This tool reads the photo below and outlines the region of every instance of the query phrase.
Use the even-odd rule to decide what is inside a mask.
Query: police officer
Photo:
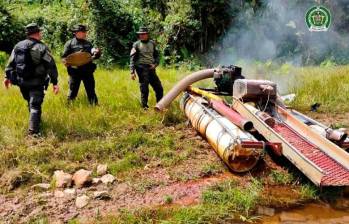
[[[73,53],[80,52],[87,52],[91,54],[93,59],[97,59],[101,56],[99,49],[95,49],[91,43],[87,39],[87,34],[88,28],[84,25],[80,24],[75,26],[70,30],[74,33],[74,38],[66,42],[62,56],[64,65],[66,65],[69,76],[69,86],[68,101],[74,100],[78,93],[81,81],[83,82],[87,95],[90,104],[98,104],[98,100],[97,96],[95,92],[95,80],[93,74],[97,66],[92,61],[86,64],[82,65],[78,67],[70,65],[66,62],[65,58],[69,55]]]
[[[29,135],[34,135],[39,134],[41,115],[41,107],[44,97],[44,89],[47,87],[49,79],[53,85],[53,90],[56,95],[59,91],[58,80],[58,74],[55,62],[47,46],[40,41],[42,38],[41,30],[36,23],[32,23],[25,26],[27,37],[26,39],[16,44],[12,52],[7,66],[5,69],[5,75],[4,84],[7,89],[12,84],[19,86],[22,96],[28,103],[30,113],[29,124]]]
[[[141,27],[137,33],[138,37],[138,41],[134,43],[130,55],[130,61],[131,79],[135,80],[136,77],[135,72],[137,73],[139,79],[141,95],[141,103],[143,108],[145,109],[149,108],[148,103],[149,88],[149,84],[151,85],[156,94],[156,99],[158,103],[163,96],[163,88],[161,82],[158,77],[156,73],[156,68],[159,63],[159,53],[154,42],[149,39],[149,33],[147,27]]]

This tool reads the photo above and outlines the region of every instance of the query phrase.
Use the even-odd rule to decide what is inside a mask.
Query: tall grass
[[[290,90],[296,94],[296,98],[292,105],[297,108],[303,110],[309,110],[311,104],[320,103],[321,105],[320,109],[324,112],[335,112],[340,113],[349,111],[349,66],[337,66],[333,67],[314,67],[298,68],[293,71],[296,76],[294,84]]]
[[[23,99],[17,87],[13,87],[8,90],[0,87],[0,162],[0,175],[8,169],[17,168],[28,170],[35,169],[48,176],[56,169],[73,169],[79,166],[89,166],[97,162],[110,162],[112,171],[119,172],[142,165],[141,153],[152,159],[161,153],[166,154],[163,160],[174,159],[178,157],[171,150],[185,144],[190,148],[190,143],[183,141],[174,141],[181,133],[165,128],[169,121],[173,125],[182,125],[183,117],[176,103],[172,106],[170,113],[158,113],[152,110],[145,111],[141,109],[139,101],[140,96],[138,81],[130,80],[128,70],[117,69],[109,70],[98,69],[95,74],[96,82],[96,90],[100,104],[94,107],[89,105],[82,84],[77,100],[71,105],[67,104],[66,97],[68,90],[68,76],[63,66],[59,64],[59,82],[61,89],[60,95],[55,96],[52,92],[52,86],[47,90],[43,106],[42,121],[42,128],[43,138],[34,140],[26,137],[29,115],[26,103]],[[163,84],[166,91],[187,72],[179,70],[158,68],[158,73]],[[149,102],[151,106],[155,105],[155,97],[151,90]]]

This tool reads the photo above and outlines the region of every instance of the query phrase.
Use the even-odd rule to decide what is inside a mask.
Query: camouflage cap
[[[146,27],[140,27],[139,32],[138,30],[137,34],[148,34],[149,32],[148,28]]]
[[[77,24],[79,25],[74,25],[71,29],[72,32],[78,32],[80,31],[85,32],[89,30],[87,26],[82,24]]]
[[[25,26],[26,34],[29,35],[40,32],[41,30],[39,26],[35,23],[31,23]]]

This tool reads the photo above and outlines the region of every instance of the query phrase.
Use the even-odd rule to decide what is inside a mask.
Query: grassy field
[[[67,87],[67,74],[63,67],[59,65],[59,82],[61,89],[60,95],[56,96],[52,93],[52,87],[47,91],[43,105],[42,130],[44,138],[32,141],[26,137],[28,122],[28,112],[25,101],[23,100],[17,87],[12,87],[9,91],[1,87],[0,118],[1,126],[0,133],[1,157],[0,174],[11,168],[31,169],[34,165],[40,174],[51,175],[53,170],[63,168],[73,169],[77,166],[82,166],[98,162],[112,162],[112,171],[117,172],[137,166],[145,165],[132,152],[136,150],[145,150],[148,155],[158,157],[161,153],[164,160],[179,159],[173,153],[172,149],[178,147],[179,143],[172,141],[177,134],[163,128],[167,125],[180,125],[184,119],[176,105],[163,115],[152,110],[144,111],[140,108],[138,82],[130,80],[128,70],[98,70],[95,75],[96,79],[96,90],[101,105],[94,107],[89,105],[82,86],[78,98],[73,105],[68,105],[66,101]],[[184,74],[179,71],[158,69],[166,90]],[[150,105],[155,106],[154,97],[151,93]]]
[[[180,165],[188,162],[201,153],[197,141],[187,137],[185,119],[176,101],[166,113],[158,113],[152,110],[144,111],[140,108],[138,82],[130,80],[128,70],[118,69],[108,70],[98,69],[95,74],[97,94],[101,103],[95,108],[89,105],[82,86],[77,100],[71,105],[66,104],[67,84],[67,75],[63,66],[59,65],[61,93],[57,96],[53,95],[51,85],[46,95],[43,107],[42,138],[34,139],[26,137],[28,121],[28,113],[25,101],[21,97],[18,88],[14,87],[9,90],[0,87],[0,175],[7,176],[21,174],[21,185],[23,189],[35,183],[50,182],[53,171],[61,169],[71,173],[79,168],[94,169],[97,164],[108,163],[109,171],[122,181],[132,179],[135,171],[141,170],[149,164],[157,164],[174,172]],[[125,211],[118,216],[108,217],[96,220],[97,223],[149,223],[164,221],[164,223],[179,223],[216,222],[233,219],[252,220],[251,213],[263,195],[264,180],[248,178],[243,184],[229,181],[224,184],[207,189],[202,195],[202,203],[191,207],[183,208],[170,207],[166,208],[148,209],[133,212]],[[307,111],[311,103],[318,102],[322,104],[320,111],[338,114],[349,111],[348,101],[349,97],[349,66],[328,68],[293,68],[289,70],[290,84],[289,91],[297,94],[293,107]],[[182,77],[190,72],[182,70],[158,68],[158,72],[166,92]],[[276,184],[285,185],[299,183],[290,174],[273,171],[266,176]],[[218,160],[198,164],[201,173],[210,174],[227,170]],[[304,184],[299,187],[301,200],[314,199],[318,196],[312,185]],[[185,173],[176,173],[176,179],[183,182],[198,177],[187,177]],[[4,195],[11,192],[2,177],[1,191]],[[142,182],[137,188],[146,191],[154,183]],[[150,106],[156,105],[153,91],[150,96]],[[171,204],[172,196],[165,196],[164,201]],[[241,215],[234,217],[235,212]],[[282,77],[284,81],[288,77]]]

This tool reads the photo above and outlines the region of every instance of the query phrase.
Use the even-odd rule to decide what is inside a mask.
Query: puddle
[[[308,204],[299,208],[293,209],[287,211],[283,211],[273,216],[269,217],[265,217],[261,220],[260,224],[281,224],[298,223],[313,224],[317,223],[336,224],[345,224],[349,223],[349,208],[342,210],[332,208],[329,204],[321,203],[316,204],[314,203],[312,204]]]

